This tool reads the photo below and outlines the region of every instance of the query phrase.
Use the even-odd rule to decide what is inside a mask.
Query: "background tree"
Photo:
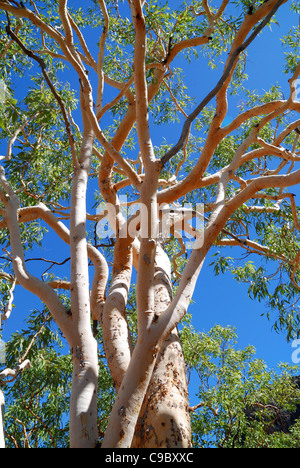
[[[30,362],[30,367],[14,376],[7,372],[0,374],[1,384],[5,390],[6,409],[5,418],[5,427],[7,446],[11,448],[66,448],[69,444],[69,410],[72,381],[72,358],[64,338],[59,331],[48,312],[35,311],[27,318],[27,327],[19,332],[14,333],[6,347],[6,365],[11,369],[17,361],[24,361],[24,354]],[[103,354],[99,351],[98,419],[99,440],[102,441],[115,394],[112,381]],[[101,335],[99,331],[98,342],[102,343]],[[15,355],[17,349],[19,354]]]
[[[188,365],[188,375],[196,372],[199,380],[199,403],[190,409],[192,413],[193,445],[200,448],[299,448],[300,444],[299,406],[300,402],[300,391],[294,376],[298,371],[297,366],[291,367],[285,364],[281,364],[278,369],[269,370],[264,361],[255,358],[255,350],[251,345],[245,349],[237,349],[236,344],[237,335],[234,329],[216,326],[207,334],[195,332],[190,326],[185,326],[181,337]]]
[[[259,260],[258,265],[248,262],[243,268],[219,253],[215,260],[216,273],[230,268],[238,281],[250,281],[250,294],[259,299],[266,298],[279,313],[277,325],[287,331],[291,339],[298,331],[299,224],[295,196],[287,189],[299,183],[299,108],[297,89],[300,70],[296,27],[285,40],[289,47],[286,70],[289,76],[289,91],[286,98],[276,86],[261,97],[244,88],[248,46],[263,39],[261,34],[286,0],[211,4],[206,1],[176,2],[171,8],[165,3],[132,0],[127,3],[99,0],[81,6],[62,0],[54,2],[0,2],[2,12],[1,69],[5,99],[1,111],[1,136],[7,145],[0,170],[1,236],[4,252],[1,277],[2,283],[4,319],[11,314],[14,287],[21,286],[40,299],[69,344],[73,368],[69,426],[71,447],[95,447],[99,441],[97,399],[99,359],[90,319],[100,323],[106,360],[117,394],[103,441],[103,447],[188,447],[191,443],[190,417],[185,364],[177,326],[186,314],[205,259],[214,246],[241,248]],[[193,61],[198,53],[205,57],[208,65],[220,68],[219,81],[205,98],[198,88],[196,101],[187,95],[182,70],[175,64],[180,56]],[[68,277],[63,279],[55,269],[59,262],[50,260],[50,268],[28,272],[31,252],[44,243],[46,230],[52,230],[67,246],[64,264],[70,261]],[[158,124],[162,134],[168,124],[176,122],[181,134],[177,144],[173,137],[156,148],[153,143],[153,130]],[[182,202],[205,203],[206,223],[201,244],[201,232],[187,221],[202,215],[194,209],[181,210]],[[106,215],[115,234],[114,241],[98,242],[94,227]],[[229,95],[238,91],[244,98],[239,114],[228,123]],[[138,327],[134,333],[128,299],[133,281],[133,267],[136,273],[135,313]],[[198,241],[189,253],[178,234],[181,229]],[[32,76],[21,91],[14,88],[17,76]],[[97,215],[90,214],[87,209],[102,200],[106,209]],[[123,213],[121,196],[128,194],[126,206],[139,206],[139,211]],[[173,236],[169,240],[161,226],[167,225]],[[19,358],[16,372],[29,363]],[[300,7],[288,1],[294,12]],[[99,197],[93,198],[97,182]]]

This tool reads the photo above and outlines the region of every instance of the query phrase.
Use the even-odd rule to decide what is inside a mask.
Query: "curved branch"
[[[232,74],[235,68],[238,58],[243,51],[245,51],[258,35],[270,21],[281,5],[288,0],[278,0],[273,8],[261,23],[246,41],[235,49],[231,56],[223,74],[216,86],[203,100],[190,115],[189,115],[184,124],[181,135],[176,145],[165,154],[161,160],[162,166],[165,166],[170,160],[173,157],[183,148],[191,126],[193,122],[214,97],[216,96],[226,83],[228,79]]]
[[[114,251],[114,268],[112,281],[107,295],[101,322],[103,331],[103,341],[105,352],[112,377],[114,381],[116,390],[118,391],[128,368],[130,362],[133,349],[126,316],[126,308],[131,281],[132,267],[133,258],[132,245],[133,239],[121,239],[118,235]]]
[[[17,214],[19,203],[17,196],[13,196],[7,203],[7,216],[6,218],[9,231],[12,254],[13,266],[16,278],[21,285],[27,290],[31,292],[38,297],[46,304],[58,325],[66,336],[67,339],[70,338],[69,322],[66,309],[60,300],[58,296],[50,286],[29,273],[26,267],[18,219],[18,214]]]
[[[6,29],[8,34],[19,46],[26,55],[36,61],[40,65],[44,78],[48,85],[60,108],[63,116],[64,121],[71,150],[73,163],[73,167],[78,167],[78,163],[77,154],[74,137],[73,137],[70,123],[69,119],[64,102],[56,90],[50,78],[46,69],[46,65],[44,60],[39,57],[27,48],[22,42],[13,32],[10,27],[10,22],[8,17],[8,25]]]
[[[104,77],[103,67],[105,48],[105,44],[109,30],[109,17],[105,1],[103,0],[98,0],[104,19],[104,25],[102,34],[100,40],[97,69],[98,81],[97,99],[96,110],[97,114],[102,111],[103,99]]]
[[[93,263],[95,270],[91,294],[91,306],[93,318],[100,321],[105,301],[105,293],[109,272],[107,263],[103,255],[94,247],[90,244],[87,244],[87,248],[88,256]],[[70,245],[70,230],[60,221],[56,217],[48,207],[42,203],[38,205],[33,207],[28,207],[18,210],[18,223],[24,223],[33,221],[40,218],[49,225],[54,231],[66,244]],[[70,283],[60,280],[56,280],[49,283],[42,283],[54,289],[70,289]],[[8,227],[7,217],[1,221],[0,228]],[[8,277],[11,282],[13,280]]]
[[[0,328],[1,326],[1,322],[8,320],[11,314],[13,306],[14,294],[13,295],[14,291],[17,281],[16,278],[13,278],[9,293],[9,298],[7,303],[5,307],[4,313],[0,315]]]
[[[9,377],[11,378],[3,383],[10,383],[16,380],[16,379],[20,373],[21,372],[27,368],[31,368],[31,362],[27,359],[21,363],[17,365],[15,369],[12,369],[8,368],[0,372],[0,385],[3,385],[2,379],[6,379]]]
[[[72,28],[70,23],[70,19],[67,6],[67,0],[59,0],[59,13],[65,33],[65,40],[68,46],[73,46],[73,33]]]

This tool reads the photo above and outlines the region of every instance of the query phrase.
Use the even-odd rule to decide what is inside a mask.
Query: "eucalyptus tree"
[[[97,388],[99,371],[97,345],[91,321],[101,324],[104,352],[117,394],[108,424],[102,447],[189,447],[191,443],[190,417],[185,363],[177,327],[187,312],[205,259],[214,246],[240,248],[259,261],[257,265],[249,262],[242,267],[220,253],[215,259],[216,272],[230,268],[238,280],[250,282],[250,294],[259,299],[266,298],[279,315],[277,326],[286,329],[290,338],[295,335],[298,326],[297,303],[300,255],[298,251],[299,227],[295,197],[288,189],[300,182],[299,157],[299,65],[297,15],[290,14],[292,31],[283,39],[289,49],[286,65],[288,92],[286,96],[275,86],[262,96],[244,88],[248,46],[263,44],[265,28],[276,21],[276,13],[289,5],[295,14],[300,7],[288,0],[247,1],[236,2],[178,1],[174,2],[133,0],[126,2],[95,0],[80,5],[66,0],[21,2],[4,0],[0,2],[2,32],[0,47],[2,84],[1,137],[6,144],[0,167],[1,239],[4,251],[1,271],[4,319],[11,315],[16,287],[22,287],[37,297],[48,310],[70,346],[73,372],[70,405],[70,447],[96,447],[98,440]],[[45,243],[45,230],[53,231],[66,245],[65,264],[70,257],[68,276],[62,278],[55,260],[42,272],[28,263],[35,248]],[[194,96],[189,96],[182,69],[185,63],[197,61],[200,57],[219,74],[206,97],[200,83]],[[136,270],[136,297],[134,307],[137,319],[137,332],[132,333],[128,299]],[[230,94],[236,92],[243,94],[243,103],[236,118],[229,118]],[[106,216],[114,235],[112,242],[96,238]],[[92,199],[101,206],[99,212],[89,213]],[[13,372],[19,373],[28,363],[24,359]],[[161,137],[159,147],[153,143],[158,133]],[[272,289],[271,278],[277,278],[277,287]],[[186,246],[183,233],[192,241]],[[171,136],[163,140],[171,125]]]

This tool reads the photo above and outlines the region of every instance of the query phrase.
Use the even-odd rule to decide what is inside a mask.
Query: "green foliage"
[[[227,327],[216,326],[208,333],[198,333],[191,326],[186,325],[181,334],[189,377],[199,381],[199,390],[197,395],[199,403],[192,413],[193,440],[194,447],[203,448],[300,448],[300,420],[296,421],[287,433],[275,430],[280,428],[282,413],[279,411],[294,412],[300,403],[300,389],[295,387],[293,377],[299,368],[282,364],[278,370],[270,370],[262,360],[255,358],[255,349],[251,346],[241,350],[237,348],[237,336],[234,329]]]
[[[251,261],[243,263],[241,259],[233,258],[233,249],[223,248],[218,247],[218,253],[213,253],[212,265],[216,274],[225,273],[231,271],[236,280],[249,284],[249,296],[253,299],[266,302],[268,309],[267,315],[273,320],[275,331],[283,331],[289,340],[297,337],[299,333],[300,311],[297,302],[299,290],[291,280],[294,262],[300,246],[300,239],[299,232],[292,214],[291,204],[288,198],[281,201],[277,209],[273,205],[282,191],[273,188],[263,192],[269,198],[259,198],[250,200],[233,214],[227,224],[226,230],[241,238],[241,247],[243,239],[252,239],[257,245],[266,247],[265,255],[258,251],[259,255],[251,257]],[[252,118],[243,123],[239,129],[221,142],[208,169],[210,175],[230,164],[236,152],[258,122],[258,118]],[[283,99],[281,88],[275,84],[271,89],[263,94],[247,91],[239,106],[242,113],[256,106]],[[237,174],[242,180],[252,180],[265,172],[266,167],[277,167],[278,163],[272,155],[257,159],[251,159],[238,169]],[[260,136],[266,142],[271,144],[274,138],[274,134],[279,133],[298,117],[293,112],[288,115],[284,115],[269,124],[260,132]],[[240,184],[231,182],[227,189],[227,196],[230,198],[240,190]],[[295,135],[291,134],[284,142],[288,150],[292,151],[295,143]],[[216,194],[214,185],[206,191],[207,200],[213,200]],[[259,149],[259,145],[252,145],[248,150],[248,154],[252,151]],[[231,238],[222,233],[220,238]],[[202,117],[202,128],[206,127]],[[249,249],[250,254],[256,249]],[[221,250],[226,250],[225,256]]]
[[[4,389],[6,402],[5,424],[6,430],[6,439],[10,448],[33,448],[68,447],[68,406],[70,399],[71,357],[63,352],[63,344],[60,334],[56,330],[48,315],[36,311],[27,319],[28,329],[13,334],[7,346],[6,366],[13,368],[17,365],[17,358],[22,358],[28,349],[27,359],[31,361],[31,368],[24,371],[13,384],[7,384]],[[35,343],[30,347],[32,339]]]
[[[6,348],[6,364],[0,367],[15,368],[19,359],[23,360],[26,353],[26,359],[30,359],[31,367],[21,372],[13,383],[8,383],[3,387],[6,403],[5,419],[6,439],[8,448],[67,448],[69,444],[69,410],[72,374],[72,358],[68,350],[68,346],[47,311],[33,311],[27,320],[26,328],[13,334]],[[113,388],[112,381],[100,347],[99,356],[99,387],[98,391],[99,401],[98,407],[99,417],[99,438],[103,437],[105,431],[115,392]],[[97,337],[101,343],[101,334]]]
[[[188,378],[193,380],[193,387],[200,385],[196,396],[199,403],[192,413],[193,447],[206,448],[220,447],[225,448],[300,448],[300,424],[297,420],[287,433],[271,431],[276,425],[280,425],[278,409],[293,412],[300,403],[300,390],[295,388],[292,377],[298,369],[281,364],[278,370],[269,370],[263,361],[255,358],[255,350],[251,345],[243,350],[237,349],[237,337],[233,328],[216,326],[208,333],[197,333],[187,321],[180,333],[187,366]],[[50,318],[47,312],[34,311],[27,320],[27,328],[13,335],[7,346],[7,366],[15,367],[16,359],[24,357],[26,351],[32,367],[23,371],[13,383],[9,383],[4,386],[6,405],[5,421],[7,446],[13,448],[64,448],[68,446],[68,412],[72,378],[71,359],[64,340]],[[99,357],[99,435],[101,440],[104,434],[115,394],[110,376],[100,346]],[[132,333],[136,328],[136,320],[132,315]],[[100,330],[97,338],[101,344],[102,337]]]

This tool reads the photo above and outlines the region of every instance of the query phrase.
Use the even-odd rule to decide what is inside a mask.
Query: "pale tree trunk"
[[[131,448],[140,412],[153,374],[157,358],[163,344],[180,321],[184,316],[190,303],[194,290],[196,282],[202,268],[207,250],[205,249],[201,251],[194,251],[191,256],[190,262],[183,273],[180,285],[172,302],[160,317],[155,316],[153,311],[147,311],[143,314],[142,321],[142,326],[138,335],[138,339],[128,368],[123,380],[111,413],[103,444],[103,448]]]
[[[70,227],[70,233],[59,224],[54,222],[52,216],[40,206],[36,210],[51,224],[66,242],[70,243],[71,259],[71,313],[68,314],[58,296],[50,286],[31,275],[27,270],[24,255],[18,220],[19,200],[7,182],[2,167],[0,173],[0,180],[2,186],[9,196],[8,200],[1,197],[6,206],[6,217],[9,230],[12,253],[13,265],[17,281],[26,289],[40,298],[48,307],[56,322],[65,335],[71,349],[73,360],[73,372],[70,414],[70,441],[71,447],[81,448],[79,447],[91,448],[96,446],[98,440],[97,427],[97,394],[98,372],[97,344],[92,334],[90,318],[91,314],[88,266],[88,250],[90,256],[94,257],[95,253],[91,247],[87,245],[86,236],[86,189],[90,166],[94,138],[92,132],[85,132],[82,144],[78,166],[74,167],[74,176],[72,194],[72,203]],[[96,263],[95,268],[100,273],[101,267]],[[95,293],[99,294],[98,287],[94,287]],[[96,256],[95,260],[101,264],[100,259]]]
[[[79,160],[79,165],[75,168],[73,181],[70,226],[71,276],[71,318],[74,328],[74,338],[70,344],[73,358],[73,368],[72,389],[70,411],[70,442],[71,448],[92,448],[96,446],[98,440],[97,427],[97,391],[98,373],[97,344],[92,334],[90,317],[91,317],[88,262],[86,234],[86,196],[87,184],[90,170],[94,139],[94,135],[89,126],[85,123],[84,133]]]
[[[66,337],[73,355],[73,365],[72,398],[70,416],[70,438],[72,447],[95,447],[98,440],[97,427],[97,388],[98,372],[97,345],[92,335],[90,319],[89,290],[87,264],[87,254],[95,265],[95,277],[98,281],[94,280],[92,290],[95,303],[102,305],[104,285],[102,285],[107,267],[106,263],[99,252],[91,246],[86,244],[85,235],[85,222],[75,210],[73,224],[71,223],[72,236],[68,229],[57,220],[51,211],[41,204],[31,209],[23,211],[24,221],[28,215],[28,220],[42,218],[61,238],[65,243],[70,244],[73,257],[79,264],[72,267],[72,282],[71,286],[72,304],[71,313],[68,312],[51,286],[35,277],[27,271],[21,239],[19,224],[19,200],[10,187],[5,178],[4,171],[1,167],[0,174],[1,184],[9,196],[9,200],[2,199],[6,206],[6,219],[9,230],[14,270],[18,283],[41,299],[49,309],[56,322]],[[87,208],[81,209],[85,201],[84,189],[89,168],[82,162],[82,167],[76,170],[74,182],[74,196],[78,196],[78,207],[83,215]],[[86,155],[88,163],[92,145],[88,139],[83,141],[82,150]],[[84,234],[84,239],[79,236]]]
[[[151,380],[159,352],[163,343],[173,330],[174,326],[164,334],[162,329],[154,324],[159,321],[160,312],[170,304],[170,292],[168,286],[170,280],[169,261],[167,264],[168,274],[163,273],[163,277],[167,284],[162,285],[159,279],[155,285],[157,249],[158,227],[157,196],[158,182],[161,166],[155,157],[149,129],[148,112],[148,94],[145,76],[145,63],[146,43],[145,22],[140,2],[136,0],[132,4],[132,15],[136,33],[135,54],[135,75],[137,131],[141,156],[145,170],[145,177],[140,190],[141,198],[141,230],[140,248],[138,262],[137,290],[136,294],[138,323],[138,339],[133,354],[116,399],[110,418],[104,441],[102,447],[130,448],[132,444],[140,411]],[[159,425],[166,424],[168,432],[170,424],[173,425],[172,432],[179,434],[175,427],[176,422],[168,415]],[[172,376],[168,376],[165,383],[166,387],[170,387],[170,382],[174,381],[174,371]],[[160,365],[158,360],[157,375],[164,373],[164,364]],[[161,355],[161,363],[166,362],[166,350]],[[167,412],[167,402],[163,409]],[[166,445],[166,439],[161,443]],[[154,386],[159,385],[157,380]]]
[[[189,398],[186,374],[186,367],[178,331],[175,328],[164,342],[157,359],[153,373],[140,414],[133,443],[133,448],[187,448],[191,446],[191,431],[189,407]],[[161,249],[157,250],[155,269],[155,314],[159,317],[168,306],[172,299],[171,268],[169,258]]]
[[[136,36],[134,65],[135,71],[137,131],[141,156],[145,170],[145,178],[140,192],[142,205],[146,208],[146,214],[141,213],[141,242],[139,258],[137,284],[137,305],[139,334],[151,336],[152,327],[158,322],[161,315],[168,307],[172,299],[171,272],[169,260],[157,243],[158,236],[157,187],[161,167],[155,157],[150,134],[148,110],[148,94],[145,69],[145,56],[147,48],[147,42],[145,22],[142,7],[142,2],[135,0],[131,4],[133,21]],[[149,447],[188,446],[190,442],[190,426],[187,414],[188,396],[186,386],[185,367],[181,349],[175,343],[177,331],[171,330],[165,335],[166,340],[161,336],[157,336],[151,344],[150,351],[153,356],[153,363],[150,359],[147,372],[151,373],[148,385],[144,394],[144,407],[140,414],[142,423],[136,432],[137,436],[133,444],[139,445],[138,440],[138,435],[141,431],[142,446]],[[179,419],[175,414],[175,406],[178,402],[178,408],[183,408],[184,416],[178,413]],[[183,389],[183,398],[179,398],[179,392]]]
[[[70,411],[70,448],[95,448],[98,442],[97,421],[97,391],[98,373],[97,350],[97,345],[92,335],[85,330],[82,334],[78,336],[77,344],[72,348],[73,368],[72,389]]]
[[[187,448],[191,447],[191,431],[189,407],[189,398],[187,386],[186,369],[181,344],[177,329],[170,334],[164,343],[158,357],[142,408],[136,430],[132,448]]]
[[[5,402],[4,395],[1,389],[0,390],[0,449],[6,448],[5,447],[4,426],[4,416]]]
[[[104,310],[101,322],[103,331],[103,344],[108,363],[114,383],[116,391],[118,391],[128,367],[131,357],[132,351],[132,347],[126,315],[126,308],[131,281],[132,265],[132,240],[128,239],[120,239],[118,235],[117,238],[114,253],[114,268],[112,281],[107,296],[105,303]]]

